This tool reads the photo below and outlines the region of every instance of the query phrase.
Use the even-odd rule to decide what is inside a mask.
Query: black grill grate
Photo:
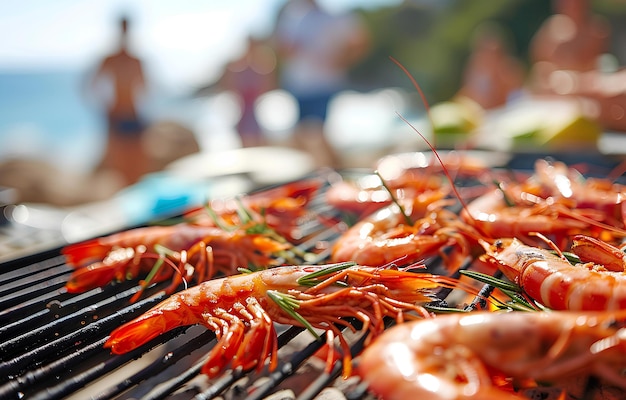
[[[347,399],[369,398],[368,390],[356,379],[342,380],[342,362],[336,363],[329,375],[323,371],[323,362],[314,356],[325,342],[313,340],[309,333],[297,327],[279,326],[279,367],[273,372],[229,372],[209,382],[200,372],[203,360],[215,342],[215,335],[201,327],[181,327],[158,337],[150,343],[124,355],[112,355],[103,345],[112,329],[139,315],[165,298],[161,290],[166,283],[152,287],[147,297],[133,304],[128,301],[139,289],[136,282],[125,282],[77,295],[68,294],[63,287],[73,269],[66,265],[58,248],[44,253],[8,263],[0,267],[0,399],[50,399],[73,398],[115,399],[130,398],[171,399],[209,399],[220,397],[227,399],[262,399],[273,394],[279,398],[315,399],[322,391],[334,387]],[[324,193],[328,186],[328,181],[311,203],[309,218],[302,219],[298,226],[304,240],[299,246],[304,252],[315,248],[318,258],[307,263],[320,263],[328,257],[331,245],[345,227],[338,212],[325,202]],[[353,355],[358,354],[363,347],[363,338],[354,335],[351,339]],[[280,397],[287,388],[295,393]],[[318,216],[335,224],[320,223]],[[428,262],[435,269],[439,259]],[[442,290],[441,299],[449,293]]]

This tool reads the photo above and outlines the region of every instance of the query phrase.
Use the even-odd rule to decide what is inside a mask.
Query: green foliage
[[[487,21],[496,23],[507,30],[511,45],[511,51],[527,64],[528,45],[533,35],[545,18],[551,14],[550,2],[546,0],[510,0],[504,1],[482,0],[451,0],[424,4],[414,1],[405,1],[399,6],[374,10],[360,11],[372,34],[373,48],[369,57],[353,70],[353,76],[357,85],[365,89],[386,86],[402,87],[412,90],[410,83],[399,69],[388,60],[391,55],[405,66],[417,80],[424,91],[430,104],[450,99],[460,87],[462,72],[470,52],[474,32],[478,26]]]

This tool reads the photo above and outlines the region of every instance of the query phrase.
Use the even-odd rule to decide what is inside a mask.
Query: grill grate
[[[209,382],[200,372],[203,360],[215,343],[215,334],[199,326],[181,327],[158,337],[147,345],[123,355],[113,355],[102,346],[111,330],[144,312],[165,298],[161,291],[167,283],[157,284],[146,293],[148,297],[130,305],[129,300],[139,289],[137,282],[125,282],[77,295],[68,294],[63,287],[72,270],[64,261],[58,249],[0,265],[0,399],[42,399],[80,398],[107,399],[130,398],[171,399],[212,399],[218,397],[229,399],[261,399],[271,395],[281,398],[313,399],[324,391],[334,387],[346,399],[359,399],[371,396],[356,378],[345,381],[341,378],[342,366],[339,360],[328,375],[323,369],[323,362],[314,355],[326,342],[313,340],[309,333],[299,327],[277,326],[279,334],[279,365],[275,371],[247,372],[231,371]],[[309,216],[297,225],[302,239],[299,248],[307,252],[315,251],[317,258],[303,263],[320,263],[328,257],[332,243],[345,227],[338,212],[325,202],[324,193],[330,184],[328,180],[311,203]],[[354,356],[362,350],[364,338],[348,333]],[[441,261],[437,257],[427,263],[435,269]],[[442,301],[450,292],[442,290],[439,295]],[[320,223],[320,217],[335,224]]]

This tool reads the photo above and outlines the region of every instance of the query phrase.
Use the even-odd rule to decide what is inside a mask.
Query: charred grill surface
[[[140,288],[137,281],[126,281],[77,295],[67,293],[64,286],[72,270],[57,248],[43,253],[0,265],[0,399],[51,399],[72,398],[119,399],[125,398],[178,399],[210,399],[219,397],[229,399],[295,398],[312,399],[329,390],[342,393],[335,398],[357,399],[371,396],[357,378],[342,379],[341,359],[336,363],[330,373],[324,372],[324,358],[316,355],[326,342],[316,340],[306,331],[300,328],[276,325],[279,336],[279,367],[274,371],[230,371],[210,381],[200,371],[204,358],[216,343],[214,334],[199,326],[179,328],[162,335],[146,345],[123,355],[112,355],[103,345],[112,330],[144,312],[165,298],[162,290],[168,283],[153,285],[141,300],[131,304],[129,300]],[[315,259],[301,260],[303,265],[324,262],[329,256],[331,246],[345,228],[341,214],[326,203],[324,195],[328,183],[319,190],[309,207],[309,213],[297,224],[301,250],[318,254]],[[363,348],[364,337],[346,332],[354,356]],[[429,270],[438,271],[442,260],[436,258],[427,261]],[[438,295],[441,302],[435,305],[445,305],[449,290],[441,290]],[[469,307],[480,308],[481,299],[477,297]]]

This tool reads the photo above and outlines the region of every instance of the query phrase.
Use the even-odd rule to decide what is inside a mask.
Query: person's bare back
[[[137,105],[145,86],[144,75],[141,61],[129,52],[127,47],[128,21],[125,17],[120,22],[120,45],[118,50],[104,59],[99,66],[94,79],[94,89],[99,81],[105,81],[109,86],[111,96],[104,105],[107,121],[107,143],[103,158],[98,170],[111,170],[120,173],[127,184],[134,183],[145,173],[150,171],[146,170],[148,162],[142,142],[142,138],[145,127],[138,111]]]
[[[109,116],[126,117],[137,116],[136,103],[137,91],[143,89],[144,81],[141,63],[139,59],[131,55],[124,49],[117,53],[106,58],[101,67],[101,73],[110,75],[115,95],[109,109]]]

